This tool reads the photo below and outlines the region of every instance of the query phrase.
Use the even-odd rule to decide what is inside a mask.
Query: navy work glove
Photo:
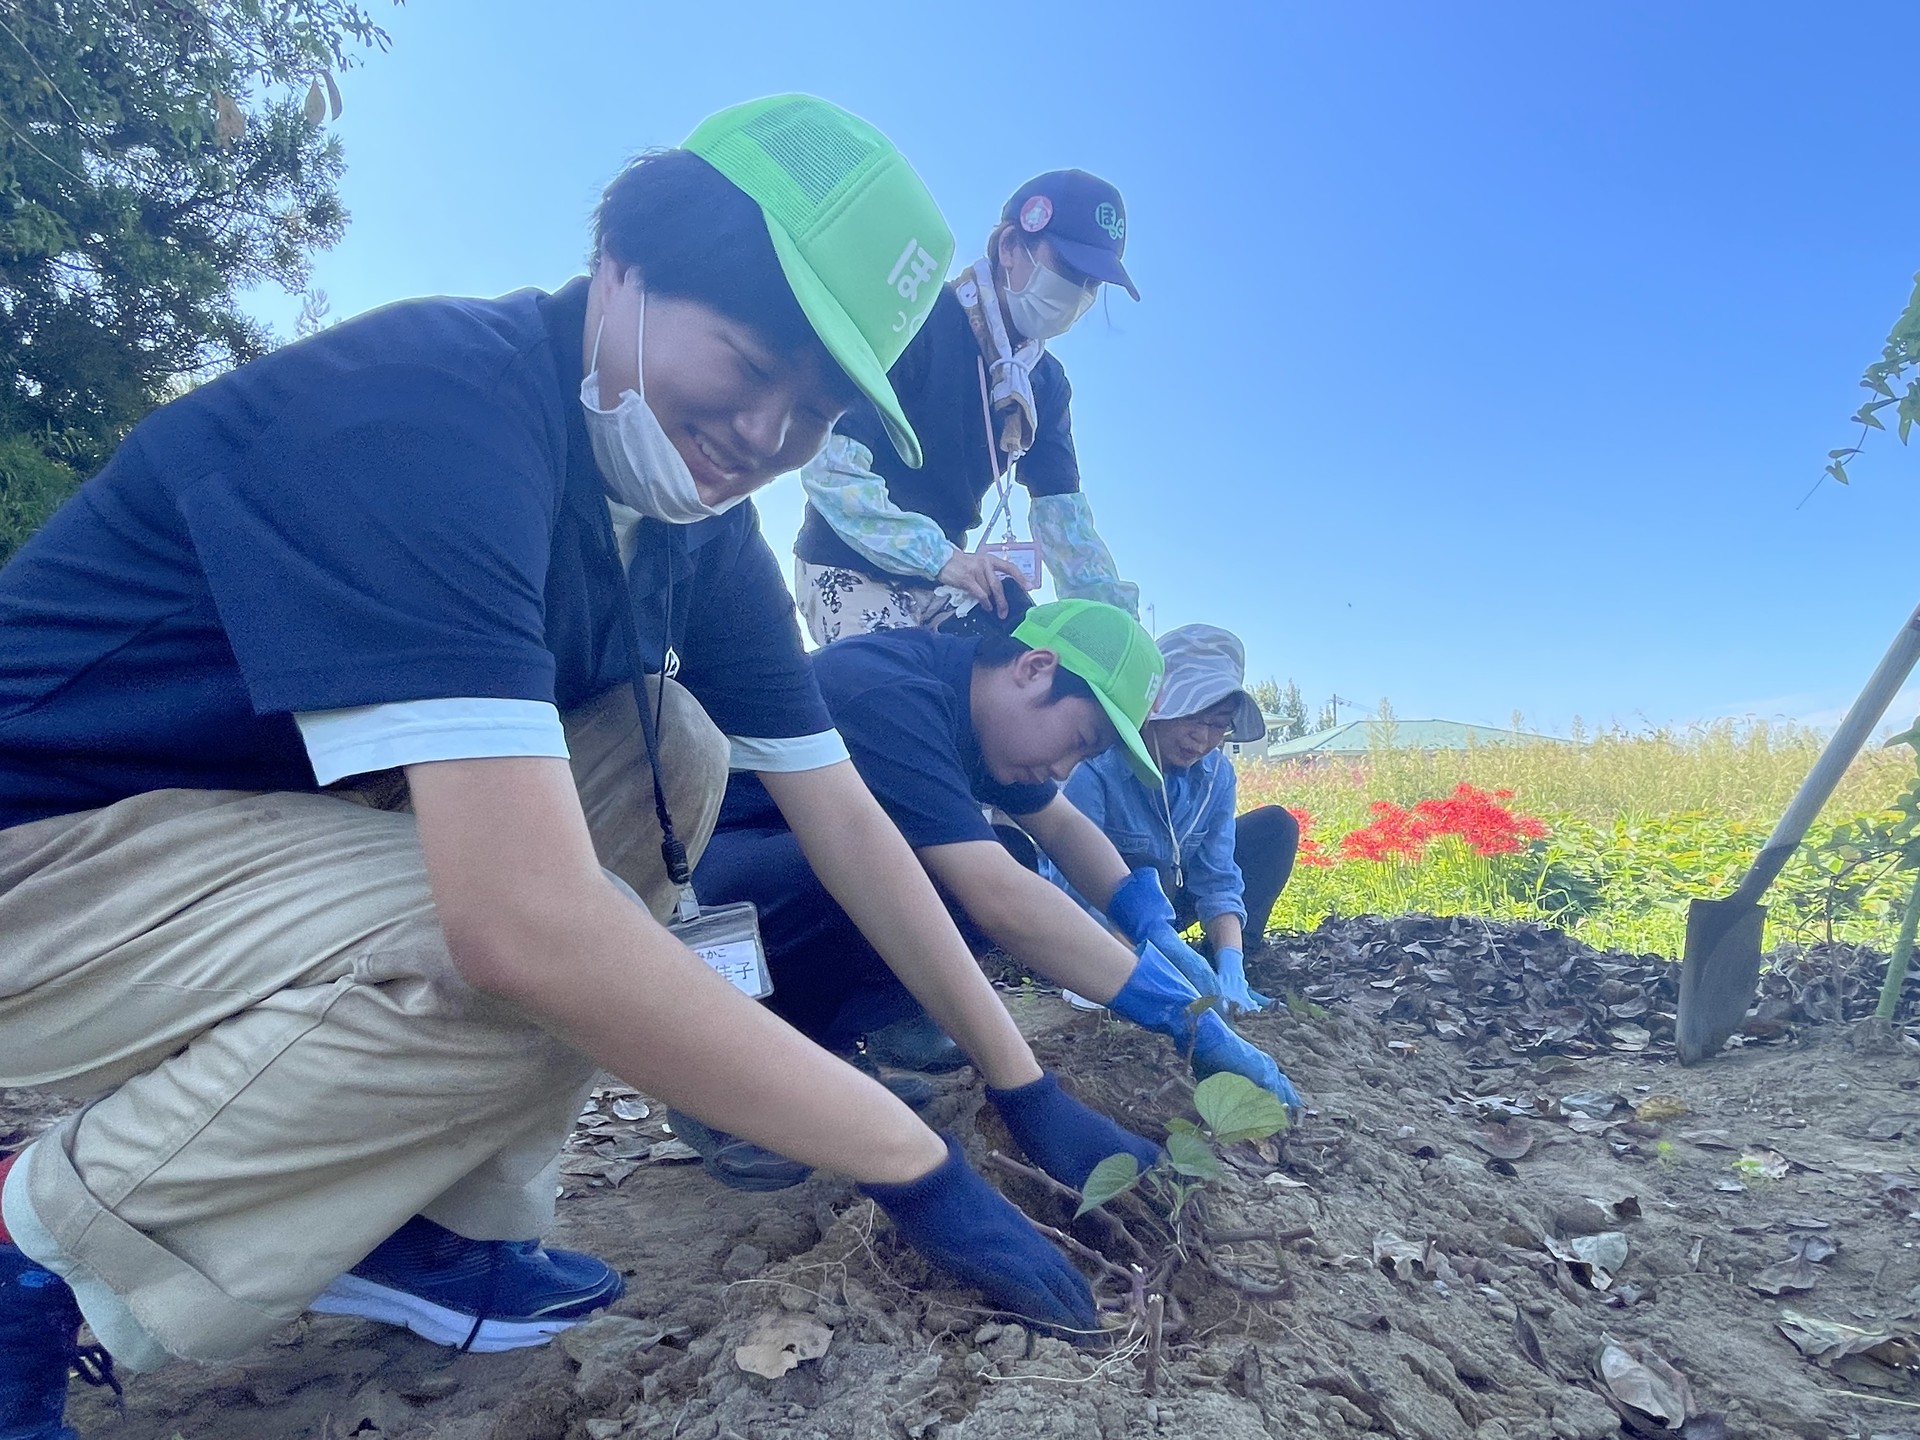
[[[1144,1172],[1160,1159],[1160,1148],[1067,1094],[1050,1071],[1037,1080],[1010,1090],[987,1089],[987,1093],[1021,1150],[1052,1178],[1077,1190],[1083,1187],[1088,1176],[1101,1161],[1122,1152],[1133,1154]]]
[[[1173,963],[1200,994],[1218,994],[1218,982],[1211,965],[1181,939],[1174,926],[1175,908],[1162,890],[1158,872],[1151,867],[1136,868],[1115,891],[1107,907],[1107,918],[1135,948],[1150,944]]]
[[[859,1188],[885,1210],[903,1237],[928,1260],[981,1292],[993,1307],[1057,1329],[1095,1331],[1098,1323],[1090,1286],[1064,1255],[1036,1230],[1031,1221],[969,1166],[953,1136],[946,1135],[948,1159],[924,1177],[901,1184],[863,1184]]]
[[[1250,989],[1245,976],[1243,950],[1224,946],[1216,949],[1215,958],[1220,998],[1230,1014],[1241,1010],[1257,1011],[1273,1003],[1268,997]]]
[[[1194,1020],[1188,1009],[1200,997],[1168,960],[1148,945],[1126,983],[1108,1004],[1108,1008],[1123,1018],[1167,1036],[1184,1049],[1191,1046],[1193,1071],[1200,1079],[1225,1070],[1240,1074],[1273,1093],[1297,1116],[1303,1102],[1297,1090],[1270,1057],[1234,1033],[1216,1011],[1209,1009]]]

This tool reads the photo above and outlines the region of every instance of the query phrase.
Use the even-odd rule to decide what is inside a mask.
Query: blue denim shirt
[[[1235,861],[1236,776],[1230,758],[1217,749],[1189,768],[1166,772],[1164,796],[1134,776],[1122,747],[1117,747],[1077,767],[1063,789],[1067,799],[1105,833],[1131,865],[1152,864],[1164,870],[1180,869],[1184,887],[1198,917],[1204,921],[1226,913],[1246,919],[1243,876]],[[1044,875],[1086,905],[1056,868],[1042,858]]]

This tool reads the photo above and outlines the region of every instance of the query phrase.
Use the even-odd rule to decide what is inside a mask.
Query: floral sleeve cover
[[[1040,542],[1044,558],[1061,598],[1090,599],[1116,605],[1137,619],[1139,612],[1139,586],[1120,579],[1111,552],[1095,530],[1092,510],[1084,494],[1077,492],[1037,496],[1031,501],[1030,518],[1034,538]]]
[[[863,444],[836,434],[830,437],[825,448],[799,472],[808,500],[852,549],[883,571],[935,579],[956,550],[930,517],[900,510],[889,498],[886,481],[871,470],[872,455]]]

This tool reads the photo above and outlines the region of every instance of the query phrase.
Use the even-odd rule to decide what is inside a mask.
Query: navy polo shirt
[[[1059,791],[1055,784],[1002,784],[987,772],[971,717],[971,682],[978,641],[916,628],[847,637],[807,657],[828,709],[861,778],[914,849],[995,838],[981,806],[994,805],[1017,817],[1044,809]],[[719,820],[720,828],[784,828],[777,809],[756,775],[734,775]]]
[[[629,679],[618,565],[608,546],[604,495],[578,402],[587,282],[578,279],[553,296],[527,290],[496,300],[430,299],[394,305],[328,329],[208,383],[143,420],[106,465],[0,573],[0,827],[96,807],[158,788],[312,790],[316,782],[292,714],[387,703],[465,697],[551,702],[563,711]],[[772,747],[831,729],[804,657],[790,600],[750,502],[692,527],[641,520],[629,574],[644,669],[656,669],[671,646],[681,679],[724,732]]]
[[[965,310],[950,288],[944,287],[927,319],[887,375],[924,452],[924,467],[912,470],[899,458],[870,402],[862,402],[836,425],[836,432],[868,450],[872,472],[884,479],[889,499],[897,509],[930,517],[954,545],[965,549],[969,530],[983,523],[982,500],[1007,465],[1007,455],[989,442],[980,379],[980,350]],[[1035,497],[1078,492],[1080,480],[1070,418],[1071,385],[1059,360],[1047,351],[1030,373],[1037,421],[1033,444],[1017,465],[1016,479]],[[824,515],[809,503],[793,551],[805,562],[884,574],[836,533]],[[895,576],[922,585],[923,576]]]

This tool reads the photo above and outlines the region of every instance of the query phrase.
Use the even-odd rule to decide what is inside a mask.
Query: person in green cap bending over
[[[545,1247],[558,1153],[599,1066],[717,1126],[854,1177],[922,1253],[1002,1308],[1064,1330],[1096,1326],[1087,1282],[1026,1220],[884,1087],[809,1042],[686,947],[662,922],[697,918],[687,868],[709,835],[730,767],[759,773],[835,895],[906,973],[942,907],[923,870],[850,765],[804,659],[791,603],[747,495],[807,460],[856,399],[873,403],[907,462],[921,453],[885,377],[939,291],[953,241],[925,187],[882,134],[826,102],[790,95],[730,109],[612,180],[596,215],[593,273],[550,294],[403,303],[348,321],[200,387],[153,414],[0,575],[0,1085],[57,1087],[95,1101],[0,1166],[0,1434],[42,1440],[69,1435],[62,1418],[80,1317],[125,1369],[234,1356],[307,1308],[376,1317],[476,1351],[538,1343],[621,1294],[619,1274],[595,1257]],[[942,972],[915,990],[1000,1087],[1048,1083],[985,981]],[[1093,1110],[1051,1108],[1041,1139],[1073,1135],[1086,1150],[1145,1144]]]
[[[964,637],[920,629],[889,630],[842,639],[809,657],[823,696],[860,774],[959,913],[960,923],[1049,980],[1103,1001],[1115,1014],[1172,1038],[1201,1076],[1227,1070],[1245,1075],[1297,1108],[1301,1098],[1272,1059],[1240,1037],[1215,1012],[1191,1013],[1199,993],[1183,972],[1210,974],[1175,931],[1173,910],[1151,865],[1131,871],[1113,844],[1058,788],[1077,765],[1117,746],[1143,779],[1160,780],[1140,733],[1161,679],[1164,660],[1145,630],[1113,605],[1078,598],[1033,607],[1008,636]],[[919,1069],[942,1069],[941,1043],[953,1048],[921,1009],[927,995],[919,973],[903,969],[863,918],[843,905],[808,838],[772,789],[753,775],[736,775],[695,881],[705,898],[756,904],[774,983],[769,1005],[802,1032],[843,1053],[864,1042],[871,1059]],[[1075,1104],[1052,1081],[1009,1089],[988,1075],[988,1095],[1020,1143],[1043,1168],[1071,1184],[1118,1147],[1091,1154],[1083,1129],[1046,1123],[1052,1107]],[[808,1168],[797,1152],[677,1123],[716,1178],[738,1188],[777,1189],[804,1179]],[[1014,816],[1082,895],[1095,896],[1124,945],[1067,894],[1017,860],[982,814],[989,804]],[[951,921],[925,934],[922,947],[954,985],[978,972]],[[1148,1165],[1156,1152],[1143,1144],[1126,1147]]]

